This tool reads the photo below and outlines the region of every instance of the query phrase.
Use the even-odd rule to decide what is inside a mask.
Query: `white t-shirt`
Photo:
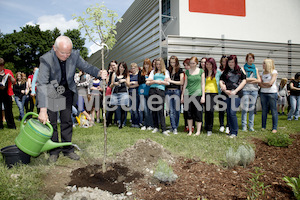
[[[277,86],[276,81],[276,79],[270,88],[261,88],[261,92],[264,93],[277,93],[278,89]],[[272,75],[277,74],[278,74],[277,70],[273,70],[272,74],[271,73],[267,74],[263,74],[263,73],[262,71],[261,76],[262,82],[266,83],[271,81],[272,77]]]

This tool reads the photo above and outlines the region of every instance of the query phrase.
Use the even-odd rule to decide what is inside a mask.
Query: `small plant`
[[[299,174],[299,178],[285,176],[283,179],[285,181],[286,181],[288,186],[292,187],[293,192],[295,197],[296,197],[297,200],[300,200],[300,176]]]
[[[231,168],[235,166],[238,165],[238,164],[240,160],[240,155],[236,153],[233,149],[233,148],[230,147],[228,151],[226,153],[226,157],[227,165],[230,169]]]
[[[290,145],[291,143],[292,145],[292,140],[289,136],[288,134],[284,134],[280,133],[282,134],[278,133],[280,134],[273,134],[269,135],[265,138],[267,138],[267,144],[270,146],[282,147],[286,147]]]
[[[255,168],[255,173],[250,173],[252,176],[253,177],[249,179],[248,183],[252,184],[251,185],[251,187],[249,188],[246,187],[247,191],[248,189],[247,195],[248,193],[247,199],[249,200],[257,199],[261,199],[263,195],[264,197],[265,191],[265,189],[271,186],[272,185],[269,185],[265,186],[264,183],[259,181],[260,176],[264,174],[262,173],[260,173],[260,168],[256,167]]]
[[[237,151],[238,152],[236,153],[240,155],[240,159],[239,164],[244,166],[244,168],[252,162],[253,162],[255,157],[255,153],[252,147],[250,146],[241,145],[241,147],[240,145]]]
[[[231,168],[239,164],[239,165],[243,165],[245,167],[250,164],[254,160],[255,156],[255,153],[252,147],[243,145],[240,145],[237,151],[234,151],[233,148],[230,147],[228,151],[226,152],[226,156],[227,166]]]
[[[155,171],[154,173],[154,177],[163,182],[170,182],[170,183],[175,181],[178,177],[173,171],[172,167],[169,166],[168,163],[162,160],[159,160]]]

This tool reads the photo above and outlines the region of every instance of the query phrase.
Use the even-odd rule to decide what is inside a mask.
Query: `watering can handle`
[[[40,116],[36,113],[32,112],[27,112],[29,113],[26,113],[21,122],[21,129],[25,128],[24,127],[24,122],[26,118],[30,115],[33,115],[37,117]],[[50,128],[51,135],[53,132],[53,128],[51,124],[47,122],[46,121],[46,125]]]

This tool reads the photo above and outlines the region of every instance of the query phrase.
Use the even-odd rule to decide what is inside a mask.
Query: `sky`
[[[0,31],[4,34],[13,33],[14,30],[18,31],[22,30],[19,28],[28,24],[32,25],[39,24],[42,31],[49,29],[52,30],[56,27],[63,33],[68,29],[74,29],[78,28],[78,23],[74,20],[72,15],[82,16],[86,9],[92,5],[95,5],[96,3],[103,4],[109,9],[117,12],[120,18],[126,11],[135,0],[0,0],[0,6],[1,10],[0,19]],[[95,45],[86,38],[86,46],[89,51],[89,55],[98,50],[97,45]],[[84,32],[82,31],[81,37],[84,37]]]

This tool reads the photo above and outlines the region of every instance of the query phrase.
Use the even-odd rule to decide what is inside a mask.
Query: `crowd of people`
[[[282,78],[279,84],[276,83],[278,73],[275,68],[274,61],[266,58],[263,63],[263,72],[260,73],[258,69],[254,64],[255,59],[254,54],[250,53],[246,55],[244,67],[240,67],[236,55],[222,56],[218,67],[214,58],[201,58],[200,63],[196,57],[188,58],[183,61],[184,68],[181,68],[177,56],[171,56],[166,67],[163,58],[155,59],[151,62],[148,58],[144,60],[143,66],[139,67],[136,63],[131,63],[129,68],[125,62],[110,61],[108,68],[108,77],[103,85],[103,81],[80,70],[74,77],[78,92],[78,103],[73,106],[71,115],[74,127],[79,124],[83,127],[88,127],[101,122],[101,111],[103,107],[103,88],[107,85],[105,94],[108,110],[106,114],[107,126],[115,124],[121,129],[127,124],[127,111],[129,111],[131,126],[143,130],[150,130],[154,133],[158,132],[160,127],[163,134],[168,136],[170,132],[177,134],[179,125],[180,113],[183,113],[185,127],[184,131],[191,135],[195,129],[195,135],[200,135],[203,121],[208,136],[212,135],[215,111],[219,111],[219,132],[225,132],[231,137],[236,137],[238,133],[238,120],[235,114],[241,103],[241,123],[242,131],[254,131],[254,118],[256,111],[257,96],[260,96],[262,111],[262,129],[266,129],[267,115],[271,109],[272,119],[272,132],[277,133],[278,115],[285,115],[285,108],[288,104],[288,120],[298,120],[300,107],[299,96],[300,86],[299,73],[288,83],[288,78]],[[1,82],[7,73],[10,78],[1,88],[1,101],[2,107],[0,128],[3,128],[3,121],[7,121],[8,128],[15,128],[10,101],[14,100],[19,109],[19,121],[24,117],[24,113],[32,111],[35,103],[36,83],[38,68],[36,67],[28,78],[25,73],[17,72],[15,78],[10,70],[2,69]],[[170,119],[170,126],[167,130],[165,119],[168,115]],[[224,123],[225,111],[227,115],[227,122]],[[3,69],[5,61],[1,58]],[[58,123],[61,120],[58,114]]]

